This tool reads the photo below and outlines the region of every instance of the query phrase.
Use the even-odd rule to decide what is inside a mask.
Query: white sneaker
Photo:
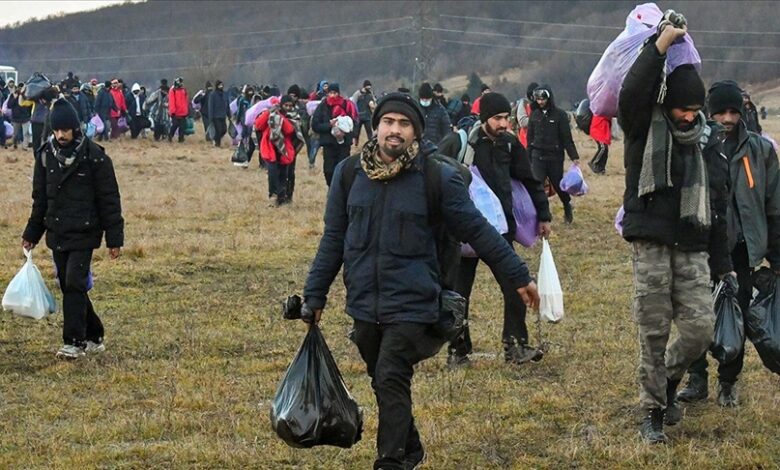
[[[100,342],[93,342],[87,339],[85,349],[86,354],[95,354],[105,352],[106,348],[105,349],[105,345],[102,341]]]
[[[55,356],[57,359],[68,360],[75,360],[81,357],[85,356],[85,349],[78,346],[65,344],[57,352]]]

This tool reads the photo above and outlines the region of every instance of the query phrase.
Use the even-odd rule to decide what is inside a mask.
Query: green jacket
[[[729,168],[733,195],[730,199],[728,219],[729,245],[731,249],[740,241],[746,241],[750,267],[755,267],[760,265],[765,257],[773,269],[780,269],[780,172],[777,155],[771,143],[757,134],[747,130],[741,121],[738,128],[738,142],[735,152],[729,156]]]

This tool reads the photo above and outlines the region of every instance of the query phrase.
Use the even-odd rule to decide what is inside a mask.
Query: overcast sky
[[[51,14],[60,13],[72,13],[89,10],[93,10],[110,5],[123,3],[123,0],[103,0],[81,1],[31,1],[4,1],[0,2],[0,8],[2,12],[0,15],[0,27],[19,21],[25,21],[34,18],[43,18]]]

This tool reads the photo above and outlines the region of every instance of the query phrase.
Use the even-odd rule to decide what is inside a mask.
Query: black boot
[[[676,396],[677,388],[680,382],[680,380],[673,381],[667,378],[667,407],[664,414],[664,424],[671,426],[678,424],[682,418],[682,413],[676,401]]]
[[[697,373],[689,373],[689,378],[685,388],[680,391],[677,395],[677,400],[680,402],[691,403],[699,401],[706,400],[708,396],[708,385],[707,376]]]
[[[573,209],[570,202],[564,204],[564,219],[566,224],[571,224],[573,221]]]
[[[666,443],[667,438],[663,430],[664,410],[660,409],[651,409],[643,420],[640,429],[640,434],[645,443],[654,444]]]
[[[738,399],[736,387],[736,382],[731,382],[719,381],[718,400],[718,404],[722,407],[734,407],[738,406]]]

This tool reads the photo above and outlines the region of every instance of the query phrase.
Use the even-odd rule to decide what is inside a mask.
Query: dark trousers
[[[355,136],[359,143],[361,129],[365,129],[366,136],[369,141],[373,138],[373,131],[370,119],[366,121],[361,121],[361,122],[357,129]]]
[[[227,128],[225,118],[218,118],[211,121],[214,127],[214,142],[217,147],[221,147],[221,141],[227,131]]]
[[[211,142],[213,140],[209,137],[208,132],[208,128],[211,122],[211,118],[210,120],[209,117],[205,115],[201,115],[204,131],[205,139],[207,142]]]
[[[563,159],[551,159],[534,156],[532,159],[532,170],[536,178],[543,183],[548,178],[561,201],[564,205],[568,205],[571,200],[571,196],[560,188],[560,183],[563,176]]]
[[[136,139],[140,133],[144,128],[144,124],[145,118],[141,116],[136,116],[135,118],[129,121],[129,124],[131,136],[132,139]]]
[[[411,384],[415,364],[436,354],[443,344],[443,340],[430,334],[428,325],[413,323],[380,324],[355,320],[352,338],[367,366],[367,373],[372,379],[371,384],[377,401],[379,416],[378,422],[377,445],[378,457],[374,465],[374,469],[404,469],[403,462],[405,455],[418,451],[422,446],[412,413]]]
[[[605,172],[607,162],[608,158],[609,145],[596,141],[597,147],[597,151],[593,158],[592,158],[590,162],[590,166],[593,171],[597,173]]]
[[[741,310],[744,323],[744,313],[749,308],[752,297],[752,277],[753,269],[749,265],[747,247],[744,242],[737,244],[731,254],[732,258],[733,268],[737,275],[737,280],[739,287],[736,297]],[[737,381],[738,377],[742,370],[744,359],[744,340],[741,352],[732,362],[720,364],[718,368],[719,381],[733,383]],[[693,363],[688,370],[689,374],[698,374],[707,377],[707,370],[708,364],[706,351],[702,356]]]
[[[285,202],[292,202],[295,185],[295,170],[297,158],[290,164],[288,166],[286,199]]]
[[[104,328],[92,305],[88,295],[88,280],[93,250],[78,250],[80,251],[52,252],[57,271],[57,275],[60,287],[63,294],[63,313],[64,317],[63,340],[65,344],[76,345],[83,345],[86,340],[101,342],[104,335]]]
[[[277,203],[281,203],[285,202],[287,197],[289,169],[290,165],[283,165],[277,161],[275,162],[266,162],[268,173],[268,181],[269,197],[277,196]]]
[[[349,156],[349,151],[350,147],[348,142],[346,145],[331,144],[322,146],[323,152],[323,170],[327,186],[330,186],[335,167],[343,160]]]
[[[165,124],[158,122],[155,121],[154,126],[154,140],[157,141],[167,136]]]
[[[33,151],[37,151],[43,141],[41,141],[44,128],[44,123],[31,123],[32,133]]]
[[[116,139],[123,133],[120,129],[118,124],[119,118],[120,117],[111,117],[110,120],[111,125],[110,128],[110,135],[111,139]]]
[[[173,137],[178,129],[178,142],[184,142],[185,132],[186,123],[185,122],[186,118],[182,117],[175,117],[171,116],[171,126],[168,137],[169,141],[172,141]]]
[[[510,344],[519,343],[526,344],[528,340],[528,331],[525,323],[526,311],[526,306],[510,280],[491,268],[491,272],[501,288],[504,304],[504,316],[502,336],[502,342]],[[479,258],[464,258],[460,261],[457,280],[455,286],[455,290],[466,299],[466,318],[468,318],[470,307],[470,296],[474,282]],[[449,344],[449,351],[462,356],[472,353],[472,345],[468,323],[463,334]],[[503,235],[507,240],[511,243],[511,238],[507,235]]]

